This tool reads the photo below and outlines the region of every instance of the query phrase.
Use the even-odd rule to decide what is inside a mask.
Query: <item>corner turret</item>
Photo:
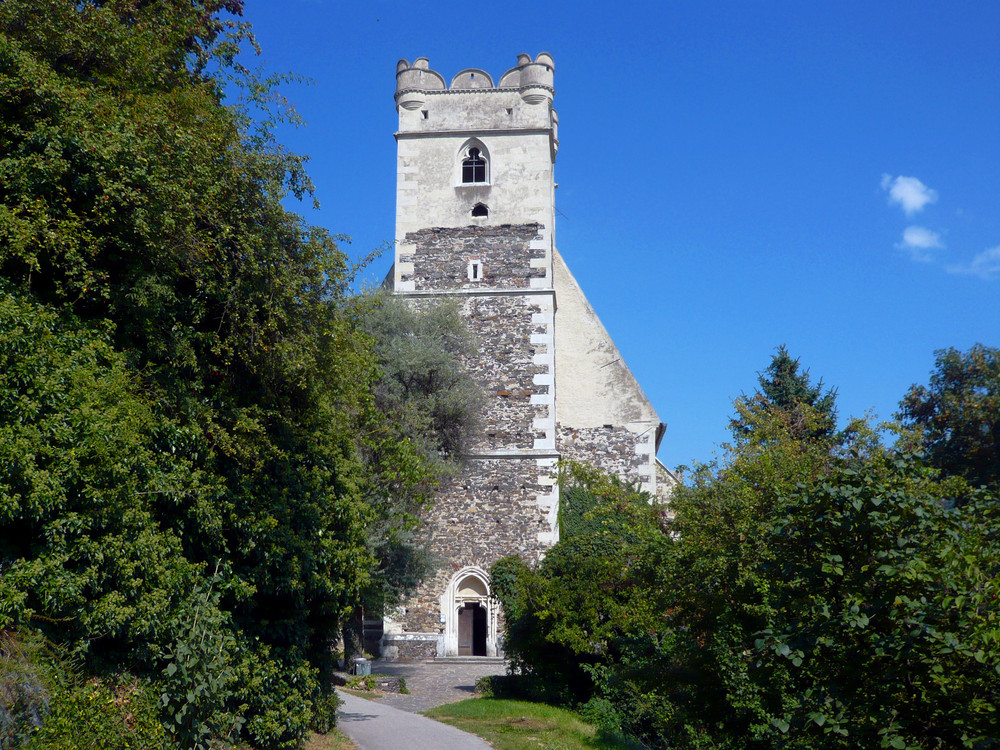
[[[523,101],[529,104],[539,104],[553,101],[555,90],[553,85],[554,63],[551,54],[541,51],[533,61],[527,53],[518,54],[516,66],[503,74],[498,84],[494,84],[492,77],[483,70],[475,68],[466,69],[454,76],[450,84],[446,84],[445,78],[429,67],[429,60],[423,57],[415,59],[412,65],[405,59],[399,60],[396,67],[396,91],[395,96],[397,107],[410,111],[419,109],[427,102],[427,93],[461,92],[481,90],[517,90]]]

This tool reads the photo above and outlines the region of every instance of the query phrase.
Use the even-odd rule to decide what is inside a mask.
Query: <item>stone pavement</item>
[[[481,657],[449,657],[431,661],[409,662],[386,662],[379,660],[372,662],[372,673],[404,677],[409,694],[387,694],[378,702],[410,712],[420,712],[441,704],[453,702],[473,697],[475,683],[482,676],[506,674],[506,665],[504,659]]]

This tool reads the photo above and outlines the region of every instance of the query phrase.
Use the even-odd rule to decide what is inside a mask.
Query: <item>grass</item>
[[[500,750],[638,750],[639,746],[622,739],[605,735],[571,711],[539,703],[485,698],[473,698],[461,702],[442,705],[425,712],[428,717],[444,722],[481,737]]]

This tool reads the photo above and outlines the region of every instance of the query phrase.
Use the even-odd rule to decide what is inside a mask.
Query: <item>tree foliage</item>
[[[559,493],[572,499],[560,509],[561,538],[534,571],[516,556],[500,559],[491,570],[492,587],[503,608],[506,623],[505,652],[515,669],[541,683],[537,689],[546,697],[573,702],[601,701],[611,670],[657,644],[667,616],[660,603],[666,559],[671,553],[671,538],[662,532],[662,508],[652,505],[650,496],[614,477],[577,463],[564,466]]]
[[[808,369],[800,371],[800,361],[791,357],[785,346],[780,345],[765,371],[758,374],[758,387],[752,396],[742,395],[736,402],[737,415],[732,421],[731,426],[735,439],[740,440],[751,438],[754,427],[754,420],[750,415],[756,412],[767,412],[781,416],[785,424],[784,429],[802,439],[833,440],[836,429],[836,388],[824,389],[822,379],[815,384],[811,382]]]
[[[364,534],[378,492],[366,464],[377,448],[380,466],[402,466],[393,486],[404,487],[426,475],[423,456],[398,438],[370,394],[380,374],[369,338],[358,330],[348,265],[332,236],[282,208],[283,196],[308,190],[302,159],[286,152],[272,139],[273,120],[251,118],[272,100],[269,82],[253,78],[237,61],[241,43],[253,42],[246,27],[224,19],[243,7],[237,0],[201,2],[11,0],[0,5],[0,295],[0,453],[0,627],[34,626],[83,657],[88,671],[123,666],[158,680],[191,634],[210,624],[204,642],[220,643],[236,678],[212,687],[203,707],[222,695],[216,718],[242,711],[245,738],[260,747],[294,747],[326,697],[331,641],[366,584],[373,559]],[[213,570],[218,572],[208,618],[197,623],[189,592],[201,590]],[[224,83],[246,92],[247,103],[224,103]],[[186,689],[202,689],[195,669]]]
[[[562,527],[577,530],[561,539],[535,571],[508,559],[496,565],[493,582],[511,627],[508,645],[524,672],[563,686],[558,695],[656,748],[990,748],[1000,734],[1000,516],[995,499],[923,466],[914,456],[885,447],[863,421],[833,441],[797,427],[822,422],[823,413],[799,400],[793,422],[781,408],[742,411],[731,452],[719,466],[700,466],[688,486],[675,488],[664,523],[638,520],[636,509],[602,490],[582,518]]]
[[[465,451],[478,425],[482,396],[463,364],[475,351],[474,342],[454,303],[444,301],[428,302],[415,309],[412,302],[384,293],[372,296],[363,314],[362,329],[372,337],[380,374],[375,389],[376,403],[381,411],[392,416],[391,425],[417,444],[417,449],[430,463],[439,463],[443,459],[459,459]]]
[[[928,386],[913,385],[901,401],[899,417],[904,426],[913,431],[912,439],[925,451],[929,462],[947,473],[963,477],[975,487],[985,485],[1000,491],[1000,349],[978,344],[965,353],[952,348],[936,352],[935,367]]]

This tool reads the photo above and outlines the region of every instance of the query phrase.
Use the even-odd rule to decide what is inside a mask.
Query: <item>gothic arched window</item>
[[[485,183],[487,180],[487,162],[481,153],[480,149],[475,146],[469,149],[467,158],[462,161],[462,183]]]

